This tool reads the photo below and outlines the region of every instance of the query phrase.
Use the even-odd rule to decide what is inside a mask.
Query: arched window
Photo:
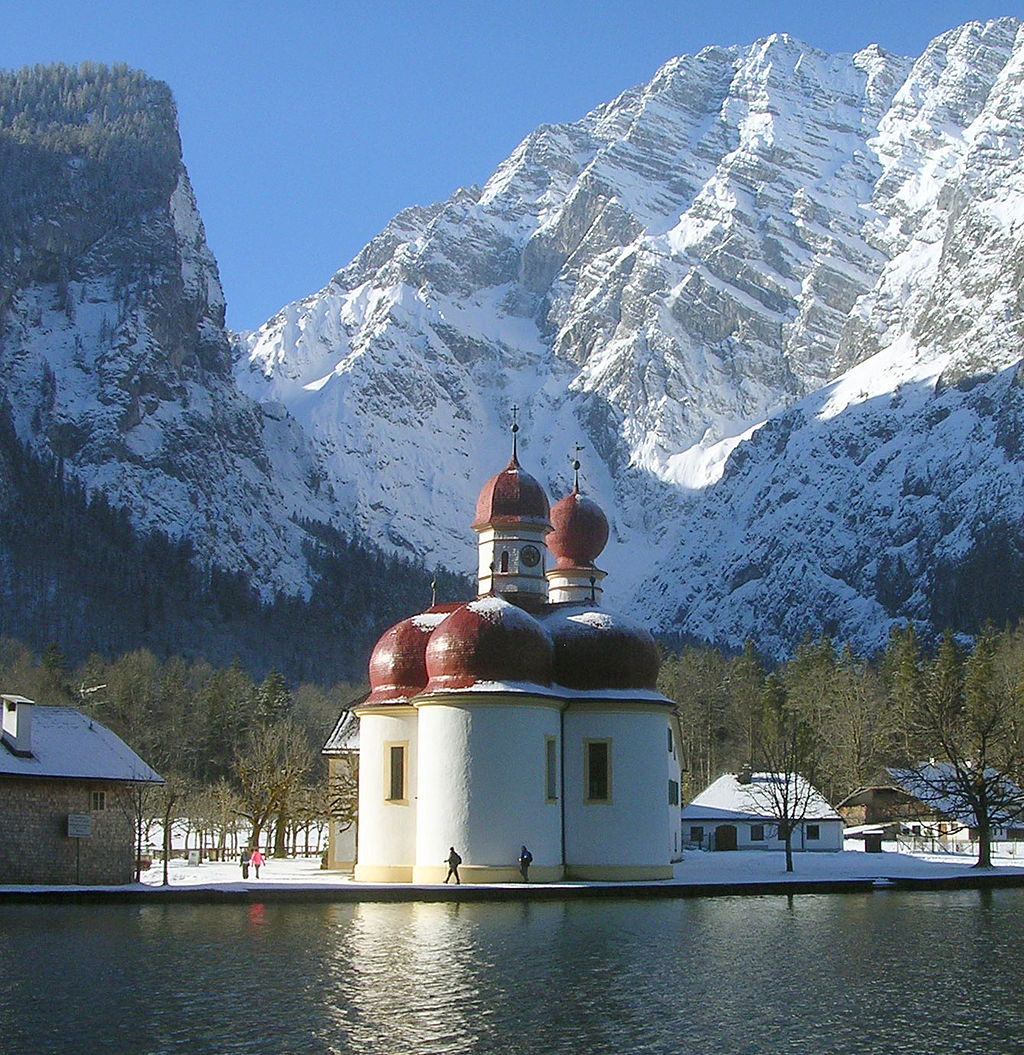
[[[507,550],[502,552],[500,566],[501,573],[508,573],[509,569],[509,554]]]

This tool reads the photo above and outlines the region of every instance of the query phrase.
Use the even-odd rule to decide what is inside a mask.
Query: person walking
[[[521,874],[524,882],[528,883],[528,870],[533,858],[532,854],[525,845],[522,845],[518,861]]]
[[[456,851],[454,847],[450,847],[450,851],[447,860],[449,868],[448,873],[444,881],[446,885],[453,875],[457,885],[461,883],[458,871],[458,867],[462,862],[462,858]]]
[[[253,851],[250,858],[250,863],[255,870],[255,878],[259,879],[260,868],[263,864],[265,859],[256,846]]]
[[[244,848],[241,853],[240,862],[243,879],[248,879],[250,866],[250,852]]]

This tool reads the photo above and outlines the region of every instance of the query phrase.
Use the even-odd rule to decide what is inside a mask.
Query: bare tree
[[[331,759],[326,800],[327,815],[338,833],[348,831],[358,822],[358,754],[352,753]]]
[[[241,798],[240,814],[251,824],[253,846],[257,845],[271,817],[277,816],[277,842],[285,830],[292,797],[314,762],[313,752],[304,736],[290,720],[252,731],[242,752],[236,755],[234,768],[240,782]]]
[[[793,872],[792,842],[793,832],[805,819],[809,807],[818,797],[813,785],[816,777],[818,747],[812,723],[791,701],[784,685],[776,675],[770,675],[765,681],[760,718],[755,743],[756,754],[765,769],[763,778],[752,782],[750,795],[776,824],[779,836],[785,843],[786,872]]]
[[[1022,766],[1022,724],[1019,704],[1020,676],[1014,665],[1002,663],[995,634],[984,632],[965,661],[950,633],[945,634],[933,663],[924,671],[924,685],[915,714],[918,730],[939,749],[941,760],[909,770],[915,796],[929,806],[950,816],[969,819],[978,836],[978,867],[990,867],[993,832],[1008,825],[1024,811],[1021,791],[1009,777]]]

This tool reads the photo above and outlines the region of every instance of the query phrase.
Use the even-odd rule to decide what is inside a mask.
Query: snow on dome
[[[424,689],[428,681],[425,658],[426,645],[435,629],[459,604],[437,605],[424,612],[402,621],[388,629],[377,642],[370,657],[369,668],[370,693],[363,706],[376,706],[404,702]]]
[[[558,567],[591,567],[607,543],[609,535],[609,523],[598,503],[579,494],[578,486],[573,491],[554,505],[551,510],[552,531],[547,537],[547,546],[556,560]]]
[[[614,613],[573,604],[555,606],[542,620],[554,643],[553,682],[564,687],[579,690],[655,690],[660,666],[659,650],[653,638],[647,630]]]
[[[490,525],[531,523],[541,525],[549,525],[550,510],[547,496],[537,480],[521,468],[514,453],[508,465],[502,472],[487,481],[479,493],[472,528],[479,531]]]
[[[427,692],[466,689],[485,682],[518,683],[547,686],[551,683],[553,645],[549,634],[532,616],[498,596],[486,596],[458,607],[433,633],[426,650]]]

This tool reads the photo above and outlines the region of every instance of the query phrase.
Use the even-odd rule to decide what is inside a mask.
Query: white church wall
[[[358,840],[355,879],[372,882],[407,882],[411,880],[416,840],[416,821],[417,721],[415,712],[411,707],[379,714],[368,708],[360,714],[360,764]],[[401,797],[392,798],[391,764],[394,757],[391,748],[404,748],[404,784]]]
[[[666,762],[666,797],[667,843],[671,862],[682,860],[683,839],[681,806],[681,774],[679,753],[680,747],[680,728],[677,716],[668,716],[667,724],[665,758]]]
[[[600,880],[654,879],[671,877],[671,852],[666,838],[668,827],[666,769],[661,760],[667,755],[667,717],[665,708],[651,709],[635,706],[628,711],[612,710],[612,702],[572,705],[565,715],[566,863],[569,877]],[[610,794],[607,801],[588,801],[586,770],[587,744],[607,740],[610,758]]]
[[[528,844],[534,859],[530,878],[561,879],[560,812],[558,801],[547,802],[545,774],[546,741],[559,735],[559,703],[548,698],[474,692],[441,705],[427,702],[419,705],[420,758],[416,882],[435,882],[444,878],[449,847],[453,845],[463,858],[462,881],[508,881],[520,878],[516,863],[521,845]]]

